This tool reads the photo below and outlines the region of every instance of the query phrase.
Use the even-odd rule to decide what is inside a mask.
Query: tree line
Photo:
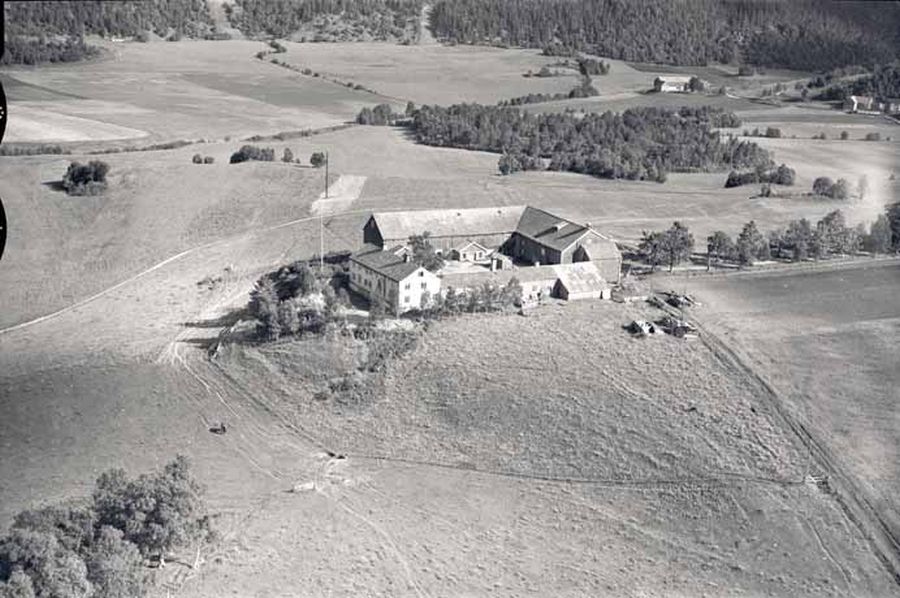
[[[832,255],[854,254],[862,249],[876,255],[900,251],[900,202],[889,205],[868,227],[862,223],[855,227],[848,226],[842,210],[834,210],[814,224],[805,218],[790,221],[787,226],[774,229],[763,235],[754,220],[748,221],[734,238],[725,231],[717,230],[706,238],[707,268],[725,263],[733,263],[742,267],[775,258],[801,261],[810,258],[819,259]],[[686,225],[676,221],[669,229],[662,231],[644,231],[638,247],[638,254],[653,269],[665,264],[671,272],[678,264],[691,260],[696,242]]]
[[[540,169],[545,167],[551,170],[577,172],[604,178],[665,181],[667,172],[717,171],[727,168],[769,168],[773,166],[769,153],[754,143],[730,137],[724,140],[713,128],[740,126],[740,122],[734,114],[712,107],[684,107],[677,111],[653,107],[632,108],[621,113],[591,113],[580,116],[570,113],[534,114],[507,107],[461,104],[448,107],[424,106],[416,110],[409,124],[418,142],[429,145],[503,153],[500,166],[508,172],[524,169]]]
[[[359,35],[365,33],[377,40],[406,39],[418,36],[418,22],[424,0],[236,0],[236,9],[228,11],[231,24],[249,36],[262,35],[280,37],[287,37],[324,16],[336,16],[354,25]]]
[[[900,42],[895,33],[900,29],[900,7],[895,3],[880,3],[876,9],[865,3],[820,2],[813,0],[797,0],[790,2],[760,2],[752,0],[647,0],[640,2],[621,0],[437,0],[429,14],[434,35],[444,41],[541,48],[552,54],[571,55],[578,51],[631,61],[687,65],[704,65],[711,62],[742,63],[812,70],[823,70],[842,65],[887,62],[897,56]]]
[[[562,92],[554,94],[533,93],[498,102],[498,106],[517,106],[527,104],[539,103],[569,99],[593,97],[599,95],[599,91],[593,85],[590,75],[585,74],[581,76],[579,84],[568,92]]]
[[[148,594],[149,580],[146,563],[154,557],[163,565],[168,552],[192,543],[208,540],[212,534],[203,499],[203,488],[193,477],[186,457],[179,456],[161,470],[130,479],[122,469],[108,470],[97,479],[91,496],[87,501],[49,506],[21,512],[15,518],[8,534],[0,538],[0,596],[14,598],[139,598]]]

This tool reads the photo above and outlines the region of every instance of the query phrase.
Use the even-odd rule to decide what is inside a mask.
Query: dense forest
[[[6,50],[2,60],[2,64],[37,64],[43,62],[68,62],[85,58],[96,53],[96,49],[84,44],[84,35],[115,36],[138,36],[153,33],[162,37],[207,37],[212,34],[213,25],[205,0],[133,0],[113,2],[94,0],[74,1],[63,0],[59,1],[5,1]]]
[[[773,67],[821,70],[849,64],[870,64],[887,62],[897,56],[900,45],[900,3],[832,2],[824,0],[648,0],[637,2],[622,0],[437,0],[431,12],[431,28],[440,40],[462,43],[483,43],[540,48],[559,54],[581,51],[631,61],[691,65],[702,65],[711,62],[742,62]]]
[[[900,98],[900,64],[879,66],[871,75],[865,76],[848,81],[842,81],[832,84],[820,94],[819,98],[827,100],[842,100],[851,95],[857,95],[872,96],[883,100],[889,98]]]
[[[232,24],[248,36],[265,35],[287,37],[295,33],[310,30],[309,41],[329,41],[333,39],[354,39],[369,38],[379,40],[415,41],[418,37],[419,21],[424,0],[236,0],[236,4],[229,17]]]
[[[753,143],[730,138],[724,140],[712,128],[740,126],[740,122],[733,114],[710,108],[682,108],[679,112],[657,108],[633,108],[621,113],[586,114],[582,116],[571,113],[549,114],[532,114],[513,108],[472,104],[462,104],[448,107],[424,106],[416,111],[410,125],[418,142],[431,145],[498,152],[505,154],[500,170],[539,169],[549,159],[548,169],[583,173],[605,178],[664,181],[667,172],[704,171],[750,168],[770,168],[772,164],[769,153]]]

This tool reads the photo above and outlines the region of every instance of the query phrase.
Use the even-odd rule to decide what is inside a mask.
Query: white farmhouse
[[[435,297],[441,292],[441,282],[438,276],[412,261],[409,253],[402,245],[386,251],[377,246],[368,244],[359,251],[351,255],[349,272],[350,276],[349,286],[352,290],[372,300],[381,299],[389,311],[398,314],[422,307],[423,297]]]

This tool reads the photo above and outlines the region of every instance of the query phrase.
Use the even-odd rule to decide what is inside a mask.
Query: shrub
[[[880,141],[881,139],[880,133],[876,132],[870,132],[865,135],[864,140],[867,141]]]
[[[282,161],[286,163],[288,163],[292,162],[294,158],[293,155],[292,151],[288,148],[284,148],[282,157]]]
[[[364,107],[357,116],[356,120],[357,124],[383,126],[392,124],[399,115],[394,114],[389,104],[380,104],[372,108]]]
[[[210,156],[207,156],[203,158],[203,163],[206,164],[213,164],[214,162],[214,157]]]
[[[318,168],[324,165],[326,161],[326,155],[322,152],[314,152],[310,157],[310,163],[313,167]]]
[[[202,164],[203,162],[203,157],[198,153],[199,154],[194,154],[192,158],[192,162],[195,164]]]
[[[274,161],[275,152],[273,148],[262,148],[250,145],[244,145],[237,152],[233,153],[230,159],[231,164],[239,163],[251,160],[262,161]]]
[[[846,131],[842,131],[840,134],[840,138],[841,140],[845,140],[849,139],[849,133]]]
[[[847,199],[850,194],[850,187],[848,182],[843,178],[833,181],[828,177],[817,177],[814,181],[812,190],[814,194],[842,200]]]
[[[781,185],[790,186],[794,184],[796,178],[796,174],[795,170],[782,164],[768,175],[768,182]]]
[[[753,76],[755,73],[755,69],[748,65],[742,65],[739,67],[738,74],[740,76]]]
[[[102,193],[107,187],[107,174],[110,168],[105,162],[94,160],[85,165],[75,162],[70,164],[62,180],[62,186],[69,195],[96,195]]]
[[[782,137],[781,130],[775,127],[767,127],[765,134],[766,137],[771,138],[778,138]]]
[[[521,170],[521,166],[516,157],[506,153],[504,153],[498,161],[498,169],[502,175],[509,175]]]
[[[834,184],[833,180],[828,177],[819,177],[814,180],[812,188],[813,193],[819,195],[829,195],[830,191]]]

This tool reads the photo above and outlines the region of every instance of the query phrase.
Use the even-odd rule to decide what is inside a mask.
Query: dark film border
[[[5,211],[3,206],[2,199],[0,199],[0,258],[1,260],[3,255],[7,234],[7,225]]]

